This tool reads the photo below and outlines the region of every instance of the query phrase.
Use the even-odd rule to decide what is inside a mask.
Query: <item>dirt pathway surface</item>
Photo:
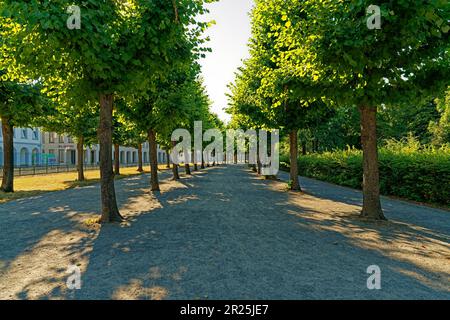
[[[366,222],[357,217],[361,199],[359,192],[308,179],[301,179],[307,194],[285,192],[286,182],[262,180],[243,166],[223,166],[208,169],[178,182],[169,181],[169,173],[162,173],[162,193],[150,194],[147,174],[117,181],[116,188],[122,213],[128,218],[127,223],[101,226],[89,222],[99,210],[99,186],[92,186],[47,194],[0,205],[1,228],[0,237],[0,299],[344,299],[450,299],[450,212],[418,206],[400,201],[384,199],[383,203],[389,222],[377,223]],[[67,290],[67,269],[70,264],[80,267],[82,285],[80,290]],[[377,265],[381,270],[381,290],[368,290],[367,285],[367,267]]]

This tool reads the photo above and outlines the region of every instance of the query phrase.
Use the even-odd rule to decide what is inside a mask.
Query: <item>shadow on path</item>
[[[410,216],[400,212],[403,204],[395,205],[387,214],[389,218],[403,215],[401,220],[380,224],[367,223],[356,218],[359,208],[356,201],[340,201],[338,196],[292,194],[283,190],[284,183],[262,180],[245,168],[236,166],[222,166],[208,169],[178,182],[163,181],[161,193],[151,194],[148,189],[148,176],[139,176],[117,182],[118,201],[129,222],[119,225],[105,225],[98,229],[87,228],[80,221],[98,211],[97,186],[78,189],[7,205],[8,231],[1,236],[2,279],[13,279],[25,273],[16,263],[33,262],[52,266],[52,270],[41,270],[41,276],[18,281],[21,285],[9,290],[11,298],[122,299],[414,299],[449,299],[449,234],[446,227],[430,228],[449,221],[444,213],[422,208]],[[82,289],[75,292],[64,290],[68,262],[78,264],[82,269]],[[376,264],[382,269],[382,291],[367,290],[367,267]],[[48,237],[64,242],[51,250],[52,258],[45,254],[45,244],[51,246],[52,242],[42,240]],[[421,223],[431,211],[433,222]]]
[[[128,229],[118,231],[115,227],[104,227],[95,243],[88,269],[84,276],[85,287],[77,293],[77,298],[196,299],[311,299],[364,298],[368,299],[401,298],[450,298],[449,289],[445,282],[449,275],[445,271],[426,268],[421,259],[433,260],[449,250],[443,239],[449,239],[446,235],[423,230],[416,226],[396,223],[377,226],[354,219],[359,208],[348,207],[331,200],[315,209],[320,199],[311,197],[311,206],[303,206],[295,200],[299,197],[273,188],[274,182],[260,180],[243,168],[231,167],[212,168],[208,173],[182,181],[184,186],[156,196],[161,207],[136,218]],[[383,269],[383,291],[371,291],[366,288],[367,266],[378,264]],[[422,237],[423,244],[441,252],[429,252],[425,250],[420,254],[409,252],[411,243],[417,244],[417,237]],[[408,248],[404,253],[391,244],[402,240]],[[331,208],[336,218],[332,219],[323,214]]]

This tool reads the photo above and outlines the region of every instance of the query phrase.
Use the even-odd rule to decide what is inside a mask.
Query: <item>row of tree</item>
[[[450,7],[447,1],[435,1],[429,2],[418,0],[396,1],[379,1],[381,29],[368,28],[367,20],[373,18],[366,14],[370,1],[298,0],[257,0],[252,15],[252,38],[250,42],[250,57],[236,75],[236,80],[231,86],[229,111],[232,115],[232,125],[250,128],[280,128],[290,137],[291,189],[300,190],[297,165],[298,147],[298,132],[312,137],[312,150],[319,150],[318,129],[330,132],[343,123],[328,121],[338,114],[350,123],[359,120],[360,130],[355,137],[360,138],[363,151],[363,203],[362,216],[374,219],[385,219],[380,202],[377,144],[377,110],[401,110],[415,105],[423,106],[443,94],[450,81],[450,46],[449,35]],[[436,130],[442,130],[445,125],[440,122],[436,124]],[[320,127],[328,122],[328,128]]]
[[[100,158],[102,223],[122,220],[116,201],[114,181],[114,172],[119,173],[117,147],[123,144],[136,146],[141,150],[142,143],[147,140],[150,148],[151,176],[151,190],[159,190],[157,152],[158,142],[168,153],[175,142],[171,141],[172,131],[177,128],[190,128],[195,120],[203,121],[204,130],[221,125],[217,117],[209,112],[210,103],[202,83],[198,61],[209,49],[204,47],[203,32],[209,24],[195,20],[205,12],[205,4],[211,0],[158,0],[152,1],[136,0],[122,1],[114,0],[81,2],[79,28],[69,28],[66,22],[70,18],[66,11],[73,3],[67,0],[45,0],[15,1],[1,0],[0,5],[1,51],[0,114],[3,126],[5,151],[4,177],[2,181],[2,191],[13,192],[12,127],[17,126],[42,126],[48,130],[69,134],[77,139],[78,147],[79,180],[83,180],[83,149],[85,145],[98,142],[100,146]],[[174,177],[178,178],[178,166],[173,165]],[[111,153],[114,148],[116,154],[114,167]],[[185,171],[190,172],[188,162]]]
[[[445,97],[422,103],[412,104],[408,106],[394,105],[388,108],[379,107],[377,111],[377,134],[379,146],[393,140],[402,140],[412,136],[416,138],[422,145],[429,145],[439,148],[450,143],[450,88]],[[298,133],[300,154],[305,155],[311,153],[340,150],[350,147],[361,148],[359,120],[359,114],[357,109],[351,106],[338,105],[333,108],[329,108],[321,116],[301,127]],[[283,151],[288,149],[288,144],[283,143]]]

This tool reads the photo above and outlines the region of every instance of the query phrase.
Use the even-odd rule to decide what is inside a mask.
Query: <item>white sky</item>
[[[227,106],[227,101],[226,92],[228,92],[227,85],[234,80],[234,75],[238,67],[242,65],[242,60],[248,58],[248,41],[251,35],[250,19],[249,14],[253,5],[253,0],[221,0],[207,6],[210,12],[201,19],[206,21],[215,20],[216,24],[210,27],[206,34],[210,39],[208,45],[214,52],[208,53],[206,58],[201,60],[202,72],[207,90],[210,98],[213,102],[212,111],[218,114],[222,120],[227,121],[231,118],[222,110]]]

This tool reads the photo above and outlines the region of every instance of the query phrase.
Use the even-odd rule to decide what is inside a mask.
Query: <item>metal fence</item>
[[[55,173],[77,172],[77,165],[69,165],[59,164],[57,165],[33,166],[16,166],[14,169],[14,176],[24,176],[39,175]],[[83,169],[87,171],[90,170],[99,170],[99,164],[85,164]],[[120,164],[120,168],[133,167],[138,166],[138,163],[131,163],[127,164]],[[0,174],[1,172],[0,181],[3,175],[3,167],[0,167]],[[144,165],[149,165],[149,163],[144,163]]]

